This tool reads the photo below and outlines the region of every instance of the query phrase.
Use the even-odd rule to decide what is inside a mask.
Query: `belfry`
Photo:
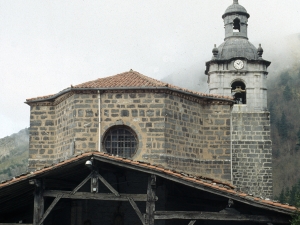
[[[215,46],[213,50],[213,56],[211,60],[206,63],[206,75],[208,75],[208,81],[210,93],[224,95],[233,96],[236,102],[239,106],[239,110],[250,112],[256,111],[259,112],[267,110],[267,91],[266,82],[268,73],[267,69],[271,62],[262,59],[263,50],[260,44],[257,49],[250,41],[249,43],[247,32],[249,15],[244,7],[239,4],[237,0],[235,0],[232,5],[228,7],[222,17],[224,21],[225,33],[225,38],[223,43],[218,48]]]
[[[234,0],[232,5],[228,7],[222,17],[224,21],[225,35],[224,42],[218,47],[215,45],[212,51],[213,55],[211,60],[206,63],[206,69],[205,73],[208,77],[208,82],[210,94],[215,94],[229,96],[233,96],[235,103],[232,108],[231,131],[232,174],[233,183],[239,187],[244,191],[260,194],[272,195],[272,156],[269,113],[267,109],[267,87],[266,83],[268,74],[267,69],[271,63],[262,58],[263,52],[261,45],[256,48],[248,39],[248,20],[250,16],[245,8],[239,4],[238,0]]]

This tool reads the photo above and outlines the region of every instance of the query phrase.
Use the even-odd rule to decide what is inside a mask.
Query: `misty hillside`
[[[268,107],[271,113],[271,133],[273,144],[273,167],[274,195],[278,197],[282,190],[287,190],[299,186],[299,194],[300,192],[300,175],[299,171],[300,161],[300,74],[300,34],[296,34],[288,37],[283,40],[278,40],[281,44],[272,48],[272,54],[267,55],[264,58],[272,62],[269,69],[268,84]],[[29,133],[28,129],[22,129],[19,133],[0,139],[0,181],[5,180],[22,173],[27,170],[28,161]],[[204,74],[204,65],[195,65],[179,71],[175,74],[171,74],[162,79],[165,82],[171,83],[175,85],[194,90],[204,92],[208,92],[207,78]],[[271,48],[266,44],[266,50]]]
[[[300,163],[300,116],[299,118],[300,110],[300,66],[297,68],[292,68],[281,72],[280,76],[276,79],[271,80],[269,83],[269,88],[268,93],[269,97],[268,102],[271,115],[271,132],[273,144],[274,182],[274,190],[277,195],[283,188],[294,186],[300,179],[299,169]]]
[[[29,131],[27,128],[22,130],[17,133],[0,139],[0,181],[9,179],[14,176],[19,175],[27,171],[28,163],[29,135]]]

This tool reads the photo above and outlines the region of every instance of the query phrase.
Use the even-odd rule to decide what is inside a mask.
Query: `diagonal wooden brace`
[[[115,193],[115,196],[120,196],[120,193],[119,195],[118,191],[115,190],[102,176],[97,172],[96,171],[98,179],[110,190],[114,195]]]
[[[58,194],[56,198],[53,201],[46,211],[37,224],[40,225],[41,225],[46,218],[54,207],[63,196],[63,194]],[[88,180],[92,177],[93,173],[93,172],[89,174],[78,186],[74,188],[72,192],[69,193],[72,195],[74,195]]]
[[[128,198],[128,200],[137,214],[141,221],[143,225],[145,225],[145,219],[141,212],[140,211],[138,207],[132,198]]]
[[[51,211],[57,203],[62,197],[64,195],[58,195],[53,201],[44,214],[40,220],[38,224],[39,225],[41,225]]]

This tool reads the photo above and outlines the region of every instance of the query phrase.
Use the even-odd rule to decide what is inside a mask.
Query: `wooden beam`
[[[98,193],[98,182],[99,184],[98,180],[98,176],[97,173],[94,172],[91,179],[91,192],[94,193]]]
[[[39,225],[41,225],[51,211],[57,203],[62,197],[62,195],[58,195],[53,201],[46,211],[41,219],[38,224]]]
[[[33,225],[42,225],[42,224],[51,211],[57,203],[64,195],[64,193],[60,192],[62,193],[58,193],[54,196],[55,198],[44,214],[45,215],[41,214],[39,215],[43,215],[37,220],[34,219]],[[94,172],[92,172],[75,188],[74,189],[74,190],[70,192],[67,192],[67,194],[71,196],[75,194],[88,180],[92,177]],[[46,196],[43,192],[42,197],[45,196]],[[34,215],[36,215],[36,212],[34,212]]]
[[[137,214],[141,221],[143,225],[145,225],[145,220],[143,216],[138,207],[132,198],[128,198],[128,200]]]
[[[191,220],[188,225],[194,225],[196,221],[197,220]]]
[[[34,203],[33,220],[33,225],[35,225],[39,224],[40,220],[41,219],[44,212],[44,206],[43,189],[43,182],[40,180],[32,180],[31,182],[36,185],[34,193]]]
[[[155,209],[156,193],[156,176],[154,175],[150,175],[148,178],[147,194],[146,211],[146,221],[147,225],[154,225],[154,213]]]
[[[62,195],[62,198],[77,199],[92,199],[96,200],[113,201],[128,201],[128,198],[132,198],[135,201],[141,201],[146,202],[147,200],[147,195],[145,194],[125,194],[121,193],[118,197],[111,193],[96,193],[82,192],[78,192],[74,194],[72,194],[67,191],[45,190],[47,191],[44,191],[44,196],[47,197],[55,197],[58,195]]]
[[[92,171],[77,187],[71,192],[71,194],[75,194],[88,180],[92,177],[93,173]]]
[[[193,182],[185,180],[181,178],[170,175],[165,173],[135,165],[129,164],[108,158],[104,158],[101,156],[94,155],[93,157],[98,161],[103,162],[123,168],[132,169],[136,171],[138,171],[149,174],[153,174],[166,179],[169,180],[200,190],[201,190],[214,194],[235,200],[246,204],[252,206],[260,208],[274,211],[288,215],[292,215],[294,214],[294,210],[286,209],[283,208],[270,205],[265,205],[258,202],[256,203],[255,201],[241,197],[235,194],[229,193],[225,191],[215,189],[208,186],[193,183]]]
[[[99,179],[111,192],[115,194],[115,196],[119,196],[121,195],[117,192],[119,191],[117,191],[102,177],[97,171],[97,175]]]
[[[289,219],[281,218],[283,217],[269,216],[256,215],[234,214],[227,214],[215,212],[199,212],[189,211],[191,212],[185,211],[155,211],[154,214],[154,218],[159,220],[164,219],[164,220],[173,219],[197,220],[213,220],[232,221],[236,221],[245,222],[249,221],[263,223],[272,223],[289,224]]]

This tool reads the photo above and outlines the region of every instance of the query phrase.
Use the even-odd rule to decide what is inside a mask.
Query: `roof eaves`
[[[25,103],[28,104],[32,103],[48,101],[52,101],[58,97],[71,91],[82,91],[86,90],[88,91],[92,90],[96,91],[117,90],[169,90],[196,97],[204,98],[214,100],[222,100],[227,101],[234,102],[232,97],[228,96],[223,96],[208,94],[201,93],[199,92],[195,92],[188,90],[175,87],[167,87],[169,86],[164,87],[158,86],[160,87],[144,87],[140,86],[142,87],[114,87],[108,88],[110,87],[100,88],[69,88],[62,91],[56,94],[49,96],[38,98],[27,99]]]
[[[125,167],[142,171],[148,173],[155,174],[164,178],[177,182],[205,191],[219,195],[225,197],[231,198],[234,200],[241,201],[247,204],[274,210],[278,212],[287,214],[292,215],[297,209],[296,207],[282,204],[277,202],[252,196],[245,193],[235,191],[233,185],[219,181],[209,178],[202,177],[198,177],[178,172],[164,168],[161,166],[156,166],[145,162],[135,161],[128,159],[114,156],[106,153],[96,152],[90,152],[88,153],[84,153],[80,155],[77,155],[67,160],[59,162],[59,163],[36,171],[21,175],[10,180],[2,182],[0,185],[0,190],[3,188],[17,183],[23,181],[38,177],[58,168],[68,165],[77,161],[82,160],[86,157],[93,157],[97,160],[115,165],[121,163]]]

